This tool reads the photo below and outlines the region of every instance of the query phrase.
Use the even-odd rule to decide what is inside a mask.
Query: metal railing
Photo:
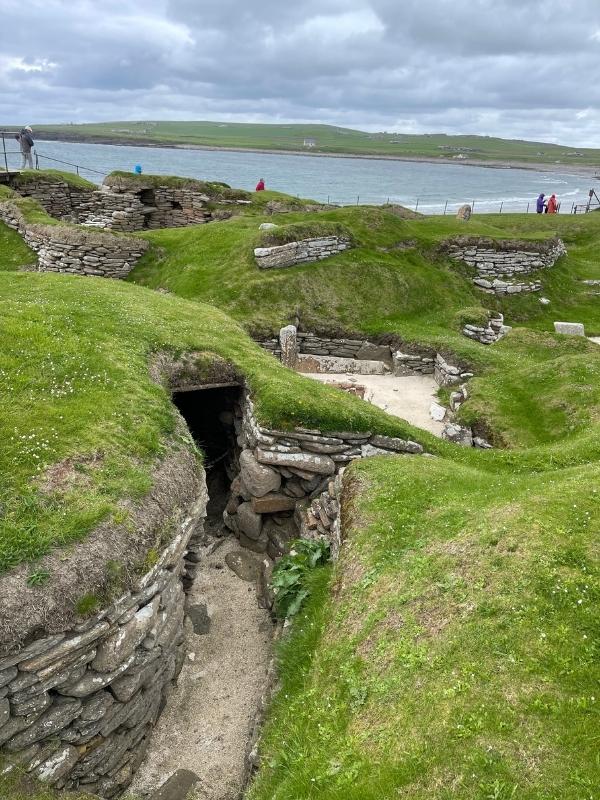
[[[36,148],[32,148],[32,155],[35,165],[35,169],[40,170],[40,159],[73,168],[77,175],[83,172],[104,176],[106,173],[99,170],[59,159],[39,153]],[[10,170],[8,155],[22,155],[21,150],[11,150],[7,148],[7,138],[9,137],[14,140],[15,136],[20,132],[16,131],[6,131],[0,131],[0,138],[2,146],[2,159],[4,167],[3,171],[7,173],[18,170]]]

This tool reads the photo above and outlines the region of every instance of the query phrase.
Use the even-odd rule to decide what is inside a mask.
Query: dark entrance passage
[[[208,517],[211,522],[222,525],[222,513],[227,502],[230,484],[235,474],[238,448],[234,423],[236,406],[241,400],[241,387],[236,385],[177,392],[173,396],[173,401],[185,420],[196,443],[203,453],[209,494]]]

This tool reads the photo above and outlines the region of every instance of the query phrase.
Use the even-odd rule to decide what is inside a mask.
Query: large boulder
[[[241,453],[239,461],[243,483],[253,497],[261,497],[271,492],[277,492],[281,484],[281,474],[277,471],[266,465],[259,463],[250,450],[245,450]]]
[[[250,502],[244,502],[239,507],[236,516],[239,530],[246,535],[249,539],[256,540],[259,538],[262,530],[262,517],[253,510]]]

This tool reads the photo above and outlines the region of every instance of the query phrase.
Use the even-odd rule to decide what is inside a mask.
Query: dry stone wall
[[[38,271],[54,272],[114,278],[125,278],[148,247],[148,243],[143,240],[106,233],[87,231],[67,225],[50,225],[32,224],[27,222],[16,205],[10,202],[0,203],[0,220],[21,234],[26,242],[38,255]]]
[[[0,657],[0,755],[16,760],[32,775],[58,788],[85,790],[109,799],[126,790],[144,755],[155,722],[163,707],[169,690],[183,663],[184,585],[193,574],[207,499],[205,484],[202,479],[200,491],[169,545],[161,553],[156,564],[138,580],[134,588],[87,621],[57,634],[39,638],[17,651]]]
[[[351,247],[350,238],[335,236],[306,239],[275,246],[255,248],[254,255],[259,269],[274,269],[290,267],[295,265],[315,262],[345,251]]]
[[[212,220],[212,213],[208,207],[210,197],[196,190],[163,186],[159,186],[154,189],[134,192],[128,191],[118,192],[114,188],[103,187],[73,209],[78,221],[85,226],[124,232],[202,224]]]
[[[31,178],[26,182],[14,186],[15,191],[23,197],[30,197],[38,202],[49,215],[59,219],[72,215],[75,209],[93,194],[93,189],[76,188],[65,181],[52,181],[42,176]]]
[[[256,420],[251,399],[246,395],[242,404],[236,409],[234,422],[239,446],[238,471],[232,482],[230,498],[223,516],[226,525],[238,538],[242,545],[257,552],[267,552],[273,559],[287,552],[290,541],[298,536],[298,509],[327,489],[328,485],[345,465],[356,459],[376,455],[407,454],[423,454],[423,447],[414,441],[362,432],[339,431],[325,434],[319,430],[297,429],[290,431],[280,431],[261,427]]]
[[[531,272],[552,267],[560,257],[566,254],[566,249],[561,239],[554,239],[538,242],[510,240],[499,240],[471,237],[460,237],[445,242],[441,249],[453,259],[460,260],[477,269],[478,277],[473,280],[474,284],[487,293],[501,295],[526,292],[536,292],[542,288],[539,280],[525,281],[521,278]]]
[[[486,345],[492,344],[499,340],[511,330],[511,327],[504,325],[504,316],[499,312],[495,312],[494,316],[489,319],[486,325],[465,324],[462,331],[463,335]]]

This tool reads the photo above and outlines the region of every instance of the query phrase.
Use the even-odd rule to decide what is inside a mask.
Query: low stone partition
[[[286,552],[290,541],[298,536],[297,508],[327,489],[329,483],[344,466],[355,459],[384,454],[423,454],[423,447],[414,441],[362,432],[332,432],[326,434],[318,430],[296,429],[292,431],[280,431],[261,427],[255,417],[252,402],[246,393],[242,406],[236,410],[234,423],[238,432],[237,442],[240,448],[238,473],[232,481],[230,497],[223,516],[226,526],[236,534],[241,545],[257,552],[266,552],[274,559]]]
[[[9,227],[19,232],[27,243],[38,255],[38,271],[66,273],[122,279],[126,277],[148,247],[148,243],[141,239],[105,233],[88,231],[65,224],[47,225],[28,222],[15,203],[8,201],[0,204],[0,219]]]
[[[511,330],[511,327],[504,325],[504,316],[499,312],[495,312],[494,316],[489,319],[486,325],[477,325],[469,323],[465,324],[462,330],[463,335],[486,345],[492,344],[499,340]]]
[[[390,368],[395,376],[421,375],[432,374],[439,386],[451,385],[471,378],[474,374],[449,363],[436,351],[425,348],[410,347],[421,352],[406,353],[394,348],[398,337],[391,337],[392,344],[377,344],[364,339],[323,337],[307,332],[298,332],[293,324],[280,329],[279,337],[259,343],[287,367],[303,372],[352,372],[358,374],[385,374]],[[502,332],[506,333],[503,323],[503,318],[500,314],[495,320],[502,320]]]
[[[34,777],[59,789],[86,791],[110,799],[125,791],[145,753],[153,727],[184,660],[184,586],[195,569],[207,499],[204,473],[192,452],[179,450],[168,455],[155,474],[155,487],[130,517],[136,531],[112,528],[109,521],[71,550],[67,563],[59,552],[44,557],[43,566],[49,570],[49,584],[36,588],[27,583],[27,565],[0,577],[0,591],[3,601],[0,610],[0,757],[17,763]],[[107,562],[122,565],[123,576],[129,576],[121,593],[101,610],[83,617],[75,600],[86,592],[102,592],[107,580]],[[162,547],[156,552],[154,543],[162,541]],[[165,531],[171,532],[165,546]],[[148,547],[154,556],[148,560]]]
[[[351,248],[351,242],[349,238],[337,236],[325,236],[325,237],[305,239],[271,247],[263,247],[255,248],[254,255],[259,269],[274,269],[290,267],[300,264],[316,262],[345,251]]]
[[[473,372],[463,371],[458,367],[450,364],[438,353],[435,358],[434,373],[435,382],[440,386],[448,386],[458,384],[467,380],[473,376]]]
[[[12,188],[20,195],[24,197],[30,197],[38,202],[49,215],[58,219],[70,216],[73,212],[93,194],[94,190],[92,183],[88,189],[75,186],[67,182],[46,177],[42,173],[34,175],[27,173],[27,181],[17,179]]]
[[[456,260],[460,260],[477,269],[478,277],[473,281],[480,289],[493,294],[505,294],[540,291],[542,284],[538,281],[529,282],[520,280],[516,282],[511,280],[535,271],[552,267],[561,256],[567,253],[563,240],[557,238],[543,241],[501,240],[465,236],[447,240],[441,247],[441,252]]]

